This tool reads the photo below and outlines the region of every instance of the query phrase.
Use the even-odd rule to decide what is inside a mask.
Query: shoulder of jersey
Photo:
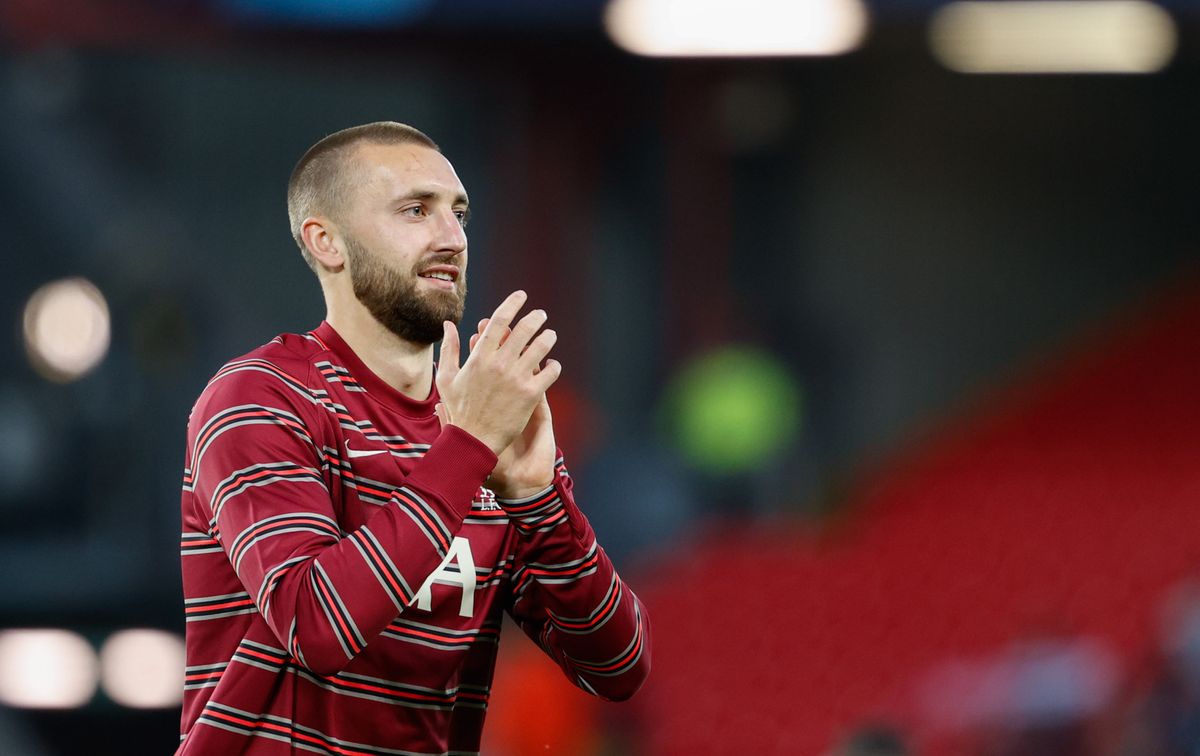
[[[293,379],[302,383],[308,383],[310,374],[319,356],[328,352],[328,348],[321,342],[309,334],[299,334],[287,333],[275,337],[271,341],[225,363],[217,373],[218,376],[234,368],[259,361],[269,363],[274,370],[285,373]]]
[[[310,363],[319,355],[330,352],[328,347],[311,333],[296,334],[292,333],[287,333],[277,336],[269,342],[248,354],[247,356],[257,356],[267,359],[275,358],[280,359],[293,359]]]

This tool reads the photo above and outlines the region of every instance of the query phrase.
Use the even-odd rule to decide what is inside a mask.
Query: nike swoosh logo
[[[345,444],[347,455],[350,458],[364,457],[387,453],[387,450],[357,450],[350,448],[347,440]]]

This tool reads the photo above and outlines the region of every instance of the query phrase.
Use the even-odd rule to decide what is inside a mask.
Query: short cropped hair
[[[349,158],[360,143],[383,144],[417,144],[439,151],[438,145],[424,133],[411,126],[391,121],[382,121],[348,128],[326,136],[311,147],[302,157],[293,170],[288,183],[287,202],[291,233],[309,267],[316,272],[319,266],[305,245],[301,231],[301,225],[305,219],[317,214],[334,214],[340,209],[353,188]]]

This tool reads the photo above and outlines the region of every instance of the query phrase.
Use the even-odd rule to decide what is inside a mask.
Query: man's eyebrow
[[[424,201],[434,199],[444,195],[444,193],[433,189],[421,188],[416,188],[396,198],[394,202],[401,202],[411,200],[420,200]],[[469,199],[465,193],[459,193],[454,196],[452,204],[457,205],[469,205]]]

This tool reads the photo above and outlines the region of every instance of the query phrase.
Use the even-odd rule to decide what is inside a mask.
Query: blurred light
[[[109,311],[102,293],[90,282],[81,278],[70,278],[49,283],[37,290],[28,301],[24,313],[24,332],[26,349],[34,368],[46,378],[59,382],[69,382],[92,370],[105,357],[110,341],[110,324]]]
[[[861,0],[611,0],[605,11],[605,27],[614,42],[628,51],[646,56],[757,56],[834,55],[851,51],[859,45],[866,31],[868,14]]]
[[[134,708],[163,708],[177,706],[181,701],[184,682],[185,650],[182,638],[173,633],[152,629],[131,629],[115,633],[105,642],[100,651],[101,684],[106,694],[117,703]]]
[[[57,629],[21,629],[0,632],[0,702],[14,707],[33,708],[71,708],[85,705],[94,694],[97,684],[97,662],[95,652],[84,638],[73,632]]]
[[[669,391],[668,409],[677,447],[690,463],[709,471],[719,473],[739,472],[761,466],[799,432],[801,393],[794,376],[774,356],[751,347],[727,347],[692,362],[673,379]]]
[[[1177,31],[1171,15],[1153,3],[1140,0],[1061,0],[1023,1],[954,2],[938,10],[930,25],[930,43],[935,57],[949,69],[967,73],[1151,73],[1162,69],[1173,57],[1177,44]]]

